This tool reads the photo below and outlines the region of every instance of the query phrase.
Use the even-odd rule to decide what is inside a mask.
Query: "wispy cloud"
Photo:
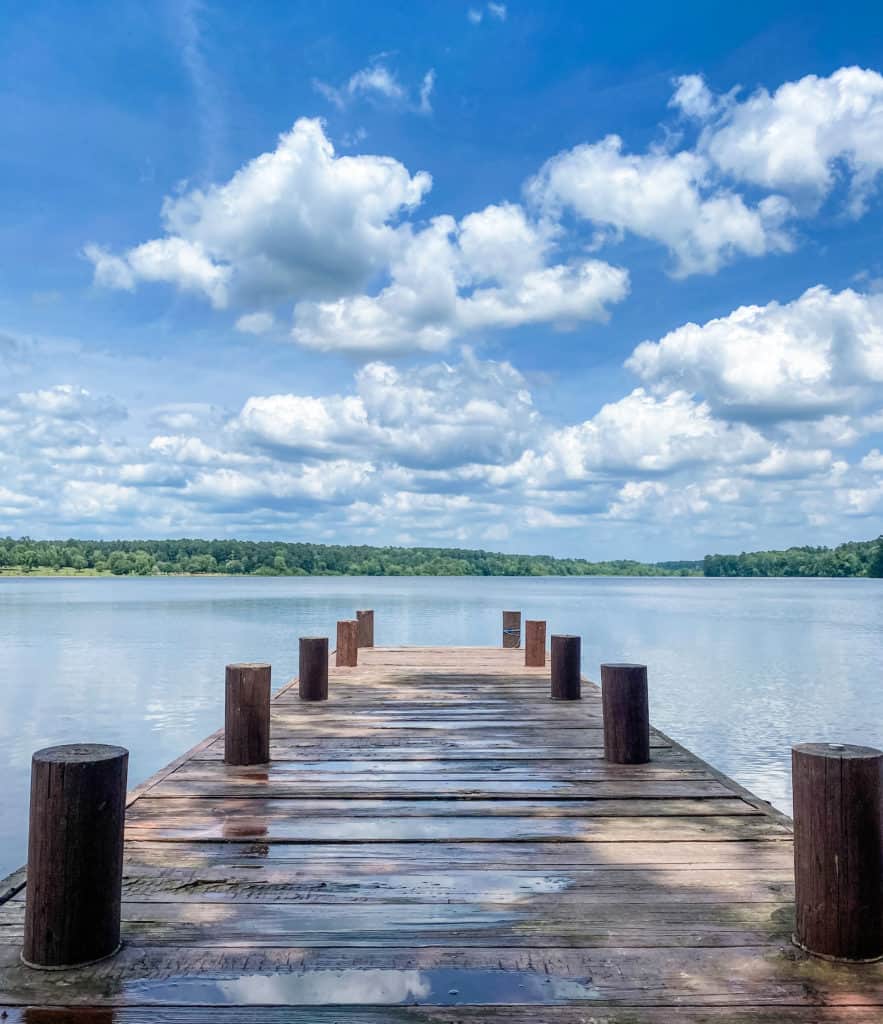
[[[207,178],[214,178],[219,163],[226,133],[225,117],[218,80],[206,57],[202,25],[206,10],[202,0],[178,0],[169,5],[173,37],[192,86],[197,109],[204,153],[204,172]]]
[[[419,110],[421,113],[428,114],[432,112],[431,97],[435,84],[436,74],[434,69],[431,69],[425,73],[420,89],[419,96]]]
[[[483,8],[470,8],[467,12],[467,17],[470,22],[477,25],[481,23],[486,15],[491,18],[501,21],[506,21],[508,14],[506,3],[494,2],[488,2]]]
[[[359,98],[365,98],[386,103],[422,114],[432,113],[430,98],[435,84],[435,70],[431,69],[425,73],[418,91],[416,100],[412,100],[410,90],[400,82],[395,72],[378,59],[355,73],[339,87],[319,80],[313,80],[314,89],[340,110]]]

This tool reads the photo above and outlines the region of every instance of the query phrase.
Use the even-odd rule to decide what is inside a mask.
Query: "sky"
[[[682,559],[710,553],[871,538],[883,533],[883,7],[872,3],[641,3],[279,2],[36,2],[0,8],[0,534],[41,538],[236,537],[244,539],[475,547],[591,558]]]

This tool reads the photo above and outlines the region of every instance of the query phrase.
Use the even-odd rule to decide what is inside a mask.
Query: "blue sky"
[[[0,195],[0,532],[36,536],[222,536],[338,542],[450,544],[595,557],[696,558],[707,552],[878,536],[883,508],[883,192],[883,12],[874,4],[624,4],[602,9],[574,3],[131,3],[37,3],[4,9],[0,48]]]

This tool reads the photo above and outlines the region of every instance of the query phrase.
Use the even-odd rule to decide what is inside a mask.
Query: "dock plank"
[[[550,702],[547,670],[522,667],[523,651],[479,648],[377,648],[360,651],[358,668],[331,669],[329,702],[303,705],[290,684],[273,699],[271,764],[243,769],[223,765],[223,735],[212,736],[133,792],[127,816],[123,917],[124,949],[112,960],[73,971],[33,972],[19,962],[25,896],[19,875],[7,881],[0,911],[0,1007],[14,1024],[145,1024],[149,1022],[308,1024],[468,1024],[504,1020],[520,1024],[774,1024],[874,1024],[883,1019],[883,965],[831,965],[792,947],[793,877],[789,822],[655,729],[649,765],[611,766],[604,761],[599,691],[587,681],[581,703]]]

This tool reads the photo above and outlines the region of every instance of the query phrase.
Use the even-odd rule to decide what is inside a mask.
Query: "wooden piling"
[[[545,663],[546,651],[546,622],[542,620],[525,620],[525,667],[543,667]]]
[[[646,665],[619,663],[609,663],[601,665],[601,678],[605,758],[608,762],[620,764],[644,764],[650,761],[649,715]]]
[[[270,721],[271,665],[262,663],[250,664],[234,664],[226,666],[225,735],[225,763],[232,765],[266,764],[270,758]]]
[[[881,826],[883,751],[861,746],[809,742],[792,748],[792,760],[796,925],[793,941],[806,951],[829,959],[849,961],[868,961],[883,958],[883,832]]]
[[[358,655],[358,620],[352,620],[342,620],[337,622],[336,667],[357,667]]]
[[[357,646],[360,648],[373,648],[374,644],[374,610],[358,610],[356,613],[356,620],[358,623],[358,629]]]
[[[502,611],[502,646],[505,648],[519,648],[521,645],[521,611]]]
[[[299,642],[299,668],[298,681],[300,699],[307,701],[323,701],[328,699],[328,637],[300,637]]]
[[[581,700],[581,637],[572,635],[551,635],[551,698],[558,700]]]
[[[46,969],[85,965],[111,956],[120,948],[121,896],[128,751],[120,747],[95,744],[75,744],[42,749],[33,755],[23,960],[28,966]]]

